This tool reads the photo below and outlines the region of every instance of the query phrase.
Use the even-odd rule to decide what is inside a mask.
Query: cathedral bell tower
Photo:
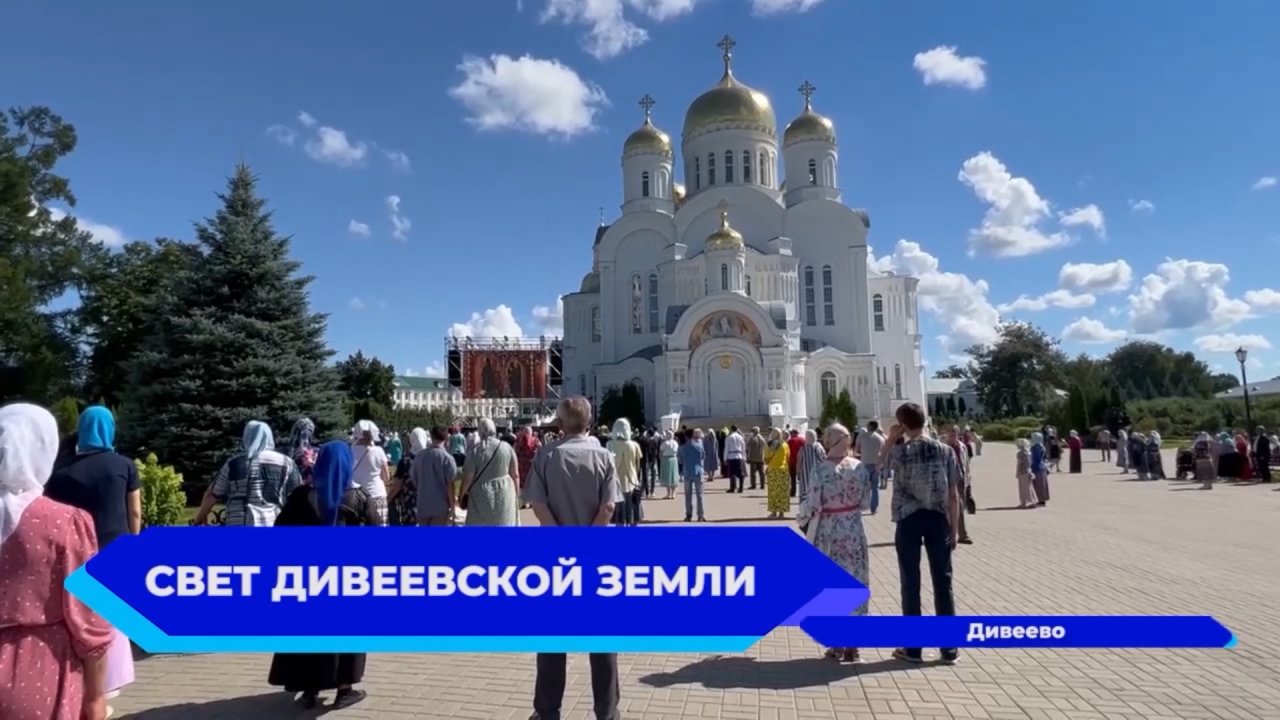
[[[786,176],[785,202],[788,207],[810,199],[840,200],[837,178],[838,161],[837,140],[833,122],[828,118],[815,112],[812,107],[812,97],[817,89],[806,80],[798,89],[804,100],[803,110],[785,129],[783,143],[783,153]]]
[[[658,211],[673,214],[675,206],[673,187],[673,152],[669,136],[653,124],[651,112],[656,102],[647,94],[638,102],[644,113],[643,124],[624,141],[622,161],[624,200],[622,207],[623,214],[645,211]]]

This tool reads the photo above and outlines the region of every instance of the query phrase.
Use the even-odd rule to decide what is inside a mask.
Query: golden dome
[[[651,118],[651,109],[657,102],[647,94],[638,102],[644,110],[644,121],[641,127],[632,133],[624,143],[623,156],[628,156],[633,154],[656,153],[668,157],[672,157],[672,148],[669,136],[654,125]]]
[[[738,81],[733,75],[731,69],[731,50],[735,43],[727,35],[719,45],[724,51],[724,74],[718,84],[694,100],[687,110],[683,128],[683,140],[687,141],[712,129],[726,128],[755,130],[776,136],[776,117],[768,97],[762,93]]]
[[[821,141],[836,144],[836,136],[833,122],[828,118],[813,111],[811,104],[811,97],[816,89],[813,85],[806,81],[800,88],[800,93],[805,97],[805,105],[802,113],[787,126],[784,133],[784,146],[803,141]]]
[[[600,290],[600,279],[598,273],[592,271],[583,276],[579,292],[584,293],[598,293]]]
[[[744,241],[742,235],[731,227],[728,220],[728,204],[722,201],[720,208],[721,227],[707,237],[706,246],[707,250],[736,249],[744,247]]]

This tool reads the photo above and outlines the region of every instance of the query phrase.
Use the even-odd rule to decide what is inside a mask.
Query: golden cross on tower
[[[729,71],[732,58],[732,51],[736,46],[736,41],[730,35],[726,34],[722,38],[717,44],[718,48],[722,49],[723,53],[722,57],[725,65],[725,72]]]
[[[718,208],[720,213],[721,225],[721,230],[729,228],[728,214],[729,208],[729,204],[726,200],[722,199],[718,205]]]
[[[640,100],[638,104],[644,111],[646,120],[650,120],[651,110],[656,103],[656,102],[649,94],[645,94]]]
[[[805,102],[805,109],[807,110],[811,109],[811,96],[815,93],[817,88],[808,81],[807,80],[797,89],[804,98]]]

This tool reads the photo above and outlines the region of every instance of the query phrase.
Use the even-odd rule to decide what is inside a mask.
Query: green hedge
[[[1244,431],[1245,425],[1244,401],[1234,400],[1185,398],[1164,398],[1127,403],[1126,409],[1134,429],[1143,432],[1157,431],[1167,439],[1194,438],[1199,432]],[[1011,441],[1039,430],[1044,421],[1034,417],[1020,417],[979,425],[974,428],[986,441]],[[1253,426],[1262,425],[1273,431],[1280,426],[1280,398],[1270,397],[1251,400],[1251,418]],[[1096,421],[1089,428],[1058,428],[1065,435],[1069,429],[1075,429],[1083,433],[1087,443],[1091,442],[1100,428],[1100,422]]]

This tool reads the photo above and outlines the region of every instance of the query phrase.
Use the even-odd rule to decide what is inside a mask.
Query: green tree
[[[88,233],[80,230],[74,217],[47,207],[52,202],[75,208],[75,199],[67,179],[53,172],[58,161],[74,150],[77,140],[74,128],[46,107],[14,108],[0,114],[0,403],[21,398],[46,403],[75,392],[79,374],[80,348],[76,333],[74,309],[52,305],[68,292],[82,289],[85,260],[104,252]]]
[[[386,408],[392,407],[395,387],[395,368],[375,357],[366,357],[360,350],[345,360],[338,363],[336,367],[340,388],[351,401],[369,401]]]
[[[627,383],[622,386],[612,386],[607,389],[600,403],[598,411],[598,422],[610,428],[615,421],[620,418],[627,418],[634,429],[644,425],[644,400],[643,393],[640,387],[633,383]]]
[[[129,364],[144,346],[149,330],[160,316],[175,308],[179,285],[201,259],[200,249],[194,245],[161,238],[154,243],[130,242],[117,253],[105,255],[87,269],[88,280],[78,313],[81,325],[91,345],[88,357],[84,396],[92,401],[112,405],[119,404],[129,381]]]
[[[1082,388],[1074,384],[1068,392],[1067,405],[1067,413],[1068,429],[1074,429],[1081,433],[1087,433],[1090,426],[1090,420],[1086,404],[1085,394]]]
[[[948,395],[946,398],[946,405],[945,407],[946,411],[945,416],[951,418],[956,418],[958,415],[958,410],[955,395]]]
[[[144,460],[135,460],[141,488],[143,519],[144,527],[156,527],[177,525],[182,516],[186,505],[186,498],[183,488],[183,477],[170,466],[161,466],[155,454],[150,452]]]
[[[945,401],[944,396],[940,395],[935,396],[933,412],[935,416],[941,417],[945,416]]]
[[[973,375],[972,367],[953,364],[934,373],[935,379],[970,379]]]
[[[965,400],[963,396],[959,396],[957,399],[957,409],[958,417],[963,417],[967,416],[967,405]]]
[[[1240,386],[1240,380],[1235,374],[1229,373],[1215,373],[1210,378],[1212,390],[1211,391],[1215,394],[1230,390]]]
[[[1103,361],[1108,376],[1122,387],[1136,390],[1128,399],[1133,400],[1182,396],[1208,398],[1214,392],[1215,380],[1207,365],[1189,352],[1179,352],[1157,342],[1138,340],[1132,340],[1114,349]]]
[[[1052,400],[1054,391],[1063,383],[1066,359],[1056,339],[1049,336],[1040,328],[1026,323],[1005,323],[999,329],[999,338],[993,345],[972,347],[967,352],[973,359],[974,377],[984,408],[994,416],[1018,414],[1022,408],[1042,408]]]
[[[836,396],[827,396],[824,400],[822,411],[819,421],[820,425],[825,428],[834,422],[838,422],[852,431],[858,427],[857,409],[847,389],[842,389]]]
[[[289,257],[290,240],[273,232],[265,202],[255,194],[256,179],[246,165],[239,165],[220,198],[223,205],[213,217],[197,225],[196,233],[204,254],[192,272],[183,273],[174,307],[160,317],[132,367],[131,384],[123,410],[126,448],[151,452],[172,463],[192,486],[206,480],[237,444],[245,422],[254,419],[263,420],[281,433],[300,415],[313,418],[320,436],[332,433],[343,423],[341,397],[324,338],[326,316],[310,312],[307,288],[313,278],[299,275],[300,264]]]
[[[66,436],[77,431],[79,417],[81,410],[79,403],[74,397],[63,397],[49,408],[55,419],[60,436]]]

